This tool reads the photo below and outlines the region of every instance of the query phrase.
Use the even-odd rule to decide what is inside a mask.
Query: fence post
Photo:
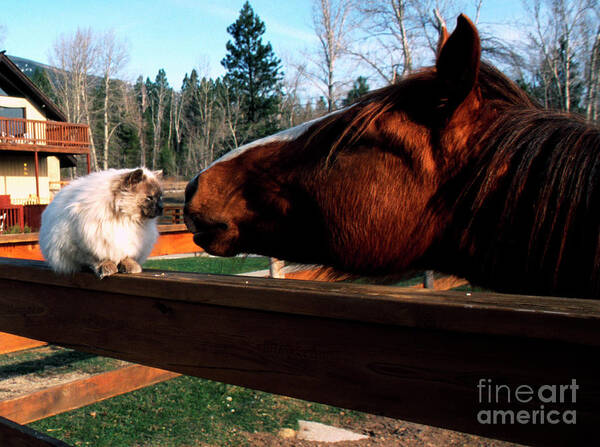
[[[37,204],[41,203],[40,202],[40,195],[39,174],[39,161],[38,150],[34,151],[35,172],[36,190],[37,200]]]
[[[19,223],[21,232],[24,232],[24,206],[20,205],[18,210],[19,214]]]
[[[423,285],[424,283],[424,288],[429,289],[434,289],[434,274],[433,270],[426,270],[424,274],[424,278]]]
[[[271,278],[284,278],[285,276],[283,272],[284,262],[275,258],[270,258],[270,274]]]

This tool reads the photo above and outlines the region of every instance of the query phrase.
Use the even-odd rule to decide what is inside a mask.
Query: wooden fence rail
[[[11,399],[0,401],[0,416],[20,424],[25,424],[45,418],[139,389],[177,377],[178,374],[158,369],[137,365],[130,365],[121,368],[101,373],[74,381],[57,385]]]
[[[20,232],[24,230],[24,210],[22,205],[9,205],[7,206],[0,207],[0,234],[6,232],[12,228],[16,226],[20,228]]]
[[[31,120],[19,118],[8,118],[0,117],[0,144],[7,143],[19,145],[26,144],[55,146],[72,148],[76,147],[89,148],[89,126],[82,124],[77,124],[52,121]]]
[[[173,254],[192,253],[200,252],[203,250],[193,242],[192,234],[188,231],[185,225],[182,224],[178,225],[158,225],[160,236],[152,251],[151,256],[157,256]],[[0,257],[7,257],[25,259],[44,260],[39,245],[39,233],[26,233],[22,234],[4,235],[0,234]]]
[[[183,205],[165,205],[163,215],[159,219],[159,223],[163,225],[184,225],[183,214]]]
[[[186,374],[285,395],[532,445],[586,445],[597,436],[597,426],[600,416],[600,302],[588,300],[398,289],[390,287],[149,271],[136,275],[116,275],[101,281],[86,273],[67,277],[54,275],[42,262],[2,259],[0,265],[0,330],[80,350]],[[538,423],[501,423],[482,423],[478,418],[482,411],[511,410],[538,413]],[[490,402],[487,386],[504,385],[514,393],[526,386],[537,392],[526,402]],[[576,424],[539,422],[540,412],[563,415],[567,410],[576,412]],[[575,401],[550,402],[552,389],[577,393]]]

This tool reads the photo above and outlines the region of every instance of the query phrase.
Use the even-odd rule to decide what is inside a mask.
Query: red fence
[[[87,148],[89,145],[89,129],[87,125],[49,121],[32,120],[12,118],[4,118],[0,117],[0,143],[29,144],[44,145],[64,147]]]
[[[22,233],[26,225],[32,232],[39,231],[41,224],[41,216],[44,210],[47,205],[13,205],[3,204],[0,200],[0,234],[6,232],[15,225],[19,227]],[[183,208],[180,206],[165,206],[164,214],[159,220],[159,224],[164,225],[183,225]]]
[[[41,226],[41,216],[46,205],[0,205],[0,234],[5,233],[15,226],[19,227],[21,233],[24,231],[26,225],[32,232],[38,231]]]
[[[163,215],[159,219],[159,224],[164,225],[174,224],[175,225],[184,224],[183,215],[183,205],[165,205]]]
[[[47,205],[24,205],[24,224],[30,228],[32,232],[40,231],[41,223],[41,216],[43,212]]]
[[[19,205],[11,205],[9,206],[4,206],[0,208],[0,233],[4,233],[14,226],[19,226],[22,233],[24,230],[24,207]]]

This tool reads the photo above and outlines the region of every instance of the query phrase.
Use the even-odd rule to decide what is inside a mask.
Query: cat
[[[141,265],[149,255],[158,237],[157,221],[163,210],[161,181],[163,173],[143,168],[131,169],[112,169],[93,173],[75,180],[59,191],[43,213],[39,239],[42,254],[54,272],[68,274],[90,268],[100,279],[118,272],[141,273]]]

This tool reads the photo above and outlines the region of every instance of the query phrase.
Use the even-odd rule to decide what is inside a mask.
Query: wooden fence
[[[16,226],[20,229],[21,233],[24,229],[24,209],[22,205],[9,205],[0,207],[0,234],[5,232]]]
[[[0,234],[5,232],[16,225],[23,232],[24,226],[28,226],[33,232],[38,231],[41,226],[41,215],[47,205],[33,204],[16,204],[0,205]],[[183,206],[167,205],[164,209],[164,214],[159,219],[160,226],[175,225],[180,227],[184,225],[183,214]]]
[[[184,224],[183,215],[183,205],[165,205],[163,215],[159,219],[159,223],[164,225],[173,224],[179,225]]]
[[[6,143],[14,145],[21,145],[26,144],[70,148],[88,148],[90,143],[89,140],[89,126],[82,124],[77,124],[53,121],[32,120],[17,118],[8,118],[0,117],[0,145]]]
[[[100,355],[105,355],[171,371],[289,396],[532,445],[587,445],[597,437],[600,404],[600,301],[475,293],[430,291],[376,286],[148,271],[138,275],[116,275],[101,281],[84,272],[70,277],[53,275],[40,261],[0,260],[0,330]],[[494,405],[482,400],[481,384],[505,385],[513,391],[524,385],[542,391],[571,386],[576,381],[576,400],[553,404],[530,399],[526,404]],[[526,412],[576,411],[576,424],[480,423],[477,415],[483,410],[508,410],[521,407]],[[15,426],[0,426],[0,439],[11,439],[2,433],[15,431]]]
[[[160,236],[152,251],[150,256],[158,256],[172,254],[176,253],[180,254],[201,252],[203,250],[193,242],[192,235],[183,224],[178,225],[159,225]],[[38,243],[39,233],[28,233],[26,234],[0,235],[0,257],[9,257],[23,259],[44,260]]]

